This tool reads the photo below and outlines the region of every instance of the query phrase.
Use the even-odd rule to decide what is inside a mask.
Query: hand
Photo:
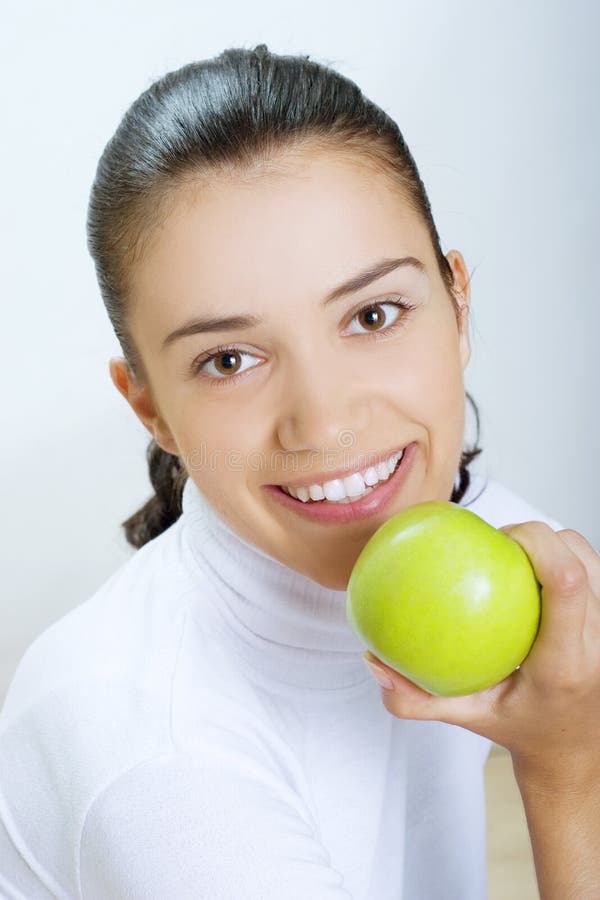
[[[572,790],[584,790],[591,777],[600,780],[600,556],[582,535],[570,529],[555,532],[545,523],[532,521],[500,528],[521,545],[529,557],[542,590],[541,622],[537,637],[526,659],[517,670],[492,688],[466,696],[446,698],[429,694],[367,652],[364,658],[374,661],[392,681],[393,688],[382,689],[382,701],[390,713],[400,718],[441,721],[461,726],[492,740],[510,750],[517,776]]]

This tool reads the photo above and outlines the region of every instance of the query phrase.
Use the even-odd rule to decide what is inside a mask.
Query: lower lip
[[[394,496],[403,486],[411,471],[417,453],[417,443],[412,443],[405,448],[402,459],[393,474],[384,482],[379,483],[372,491],[355,501],[347,503],[337,503],[325,501],[303,502],[294,498],[275,485],[265,485],[265,488],[274,499],[297,514],[307,519],[318,522],[343,524],[362,520],[383,512]]]

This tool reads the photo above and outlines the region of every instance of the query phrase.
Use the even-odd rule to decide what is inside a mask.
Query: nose
[[[291,372],[282,388],[282,397],[276,426],[279,443],[287,451],[326,451],[342,453],[344,449],[363,446],[371,421],[371,405],[370,394],[359,373],[336,370],[332,367],[317,366],[312,358],[300,372],[298,366]]]

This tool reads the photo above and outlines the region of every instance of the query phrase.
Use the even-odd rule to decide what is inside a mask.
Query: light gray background
[[[216,55],[227,47],[265,43],[276,52],[305,53],[344,72],[398,121],[428,189],[444,250],[461,249],[473,274],[472,355],[466,381],[481,410],[483,455],[474,468],[503,482],[543,512],[576,529],[600,548],[599,491],[596,471],[600,455],[598,405],[600,142],[599,113],[599,6],[592,2],[405,2],[240,2],[81,2],[4,0],[0,24],[2,140],[0,144],[2,264],[2,597],[0,609],[0,699],[26,646],[47,626],[90,595],[131,553],[118,524],[150,495],[144,453],[149,437],[109,380],[108,358],[120,352],[103,307],[85,242],[86,203],[98,158],[130,102],[157,77],[190,61]]]

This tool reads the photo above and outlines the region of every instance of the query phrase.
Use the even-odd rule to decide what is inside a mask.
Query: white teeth
[[[325,498],[330,501],[337,501],[342,499],[346,496],[343,481],[339,479],[335,479],[327,482],[323,485]]]
[[[365,481],[360,473],[353,473],[353,474],[344,478],[343,481],[346,496],[351,497],[356,497],[365,492]]]
[[[378,476],[380,480],[384,480],[388,478],[389,474],[389,468],[386,462],[381,462],[377,464],[376,469]]]
[[[380,480],[375,467],[369,467],[366,471],[364,477],[365,484],[369,486],[373,486]]]
[[[393,455],[390,459],[369,467],[363,472],[355,472],[342,479],[333,479],[322,485],[316,484],[295,488],[282,486],[282,489],[296,499],[302,502],[327,500],[331,502],[348,502],[369,492],[379,483],[387,480],[395,469],[399,459],[403,456],[404,450]]]
[[[322,500],[326,498],[323,490],[320,485],[316,484],[310,486],[309,490],[310,498],[314,501]]]

